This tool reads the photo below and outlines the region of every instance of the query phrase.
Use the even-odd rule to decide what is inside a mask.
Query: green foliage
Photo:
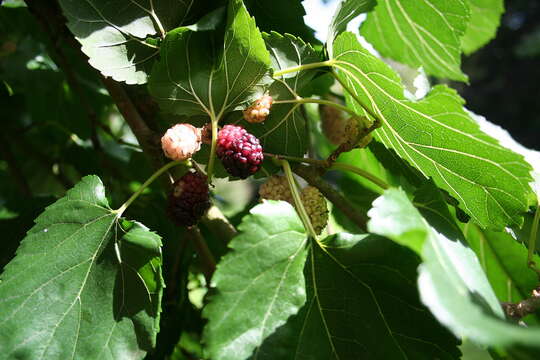
[[[220,39],[218,31],[193,31],[186,27],[175,29],[167,34],[161,47],[161,59],[154,67],[149,85],[150,92],[156,99],[164,111],[180,115],[205,115],[218,119],[255,96],[257,92],[254,87],[267,71],[269,59],[262,37],[255,25],[255,21],[249,15],[241,0],[234,0],[229,3],[227,14],[227,28],[224,39]]]
[[[454,80],[467,81],[467,76],[463,74],[460,68],[460,39],[466,31],[469,18],[469,10],[465,0],[432,0],[417,2],[408,1],[404,2],[385,0],[381,0],[362,26],[361,32],[376,48],[384,56],[389,57],[415,67],[423,66],[427,73],[441,77],[449,78]]]
[[[204,315],[209,321],[205,331],[205,338],[209,357],[216,359],[231,359],[247,358],[255,348],[291,315],[295,314],[305,301],[305,291],[302,271],[306,257],[306,237],[301,222],[291,206],[284,202],[271,201],[253,208],[248,216],[244,218],[239,227],[240,234],[229,244],[232,252],[224,257],[220,263],[212,280],[212,286],[217,289],[217,294],[213,296],[204,311]]]
[[[470,11],[470,17],[468,25],[462,40],[462,46],[464,54],[470,54],[476,51],[492,39],[495,35],[500,22],[500,18],[504,11],[504,0],[468,0]]]
[[[522,224],[522,215],[529,207],[528,198],[532,191],[527,183],[531,180],[529,173],[531,169],[521,156],[499,145],[496,140],[480,132],[478,126],[463,108],[463,101],[455,91],[445,86],[436,86],[422,101],[411,101],[404,96],[399,77],[383,62],[367,52],[351,33],[343,33],[334,43],[334,65],[342,82],[354,90],[355,97],[348,96],[349,103],[359,112],[365,111],[363,107],[382,120],[382,127],[377,130],[377,139],[387,147],[393,149],[426,177],[432,177],[437,185],[448,192],[459,201],[462,209],[483,227],[500,230],[507,224]]]
[[[305,358],[322,359],[375,358],[380,359],[459,359],[456,339],[440,326],[420,303],[415,287],[416,269],[419,258],[407,249],[396,245],[383,238],[371,235],[355,235],[341,233],[326,238],[321,245],[315,244],[311,246],[305,269],[307,300],[305,305],[296,316],[292,318],[263,344],[254,354],[253,359],[301,359]]]
[[[346,30],[348,23],[359,15],[371,11],[376,4],[376,0],[345,0],[340,2],[330,24],[328,33],[327,46],[330,56],[332,56],[333,48],[333,42],[337,36]]]
[[[416,209],[403,191],[398,189],[387,190],[383,196],[377,199],[369,213],[371,219],[369,225],[370,232],[385,236],[417,252],[423,259],[423,264],[419,267],[418,284],[422,301],[440,322],[446,325],[458,336],[467,338],[482,344],[495,347],[521,344],[539,347],[538,339],[540,329],[536,328],[527,329],[505,321],[503,312],[474,252],[464,244],[459,228],[450,220],[448,209],[444,210],[445,205],[441,195],[432,184],[428,184],[419,191],[413,202],[429,197],[430,208],[425,208],[422,214]]]
[[[0,316],[0,345],[6,358],[32,359],[39,358],[97,358],[109,354],[115,358],[140,356],[154,347],[158,330],[161,295],[163,288],[161,273],[161,242],[159,237],[140,224],[118,218],[118,214],[111,210],[105,197],[105,190],[98,177],[87,176],[63,197],[50,206],[36,219],[36,223],[22,242],[13,261],[6,266],[0,282],[0,297],[3,311]]]
[[[305,12],[300,0],[158,1],[61,0],[57,2],[10,0],[0,6],[0,101],[5,119],[0,137],[0,228],[5,239],[0,264],[0,359],[295,359],[469,359],[470,348],[481,347],[494,358],[536,360],[540,351],[539,284],[540,215],[538,211],[540,154],[516,143],[508,133],[467,110],[452,83],[433,86],[422,99],[413,98],[414,80],[391,69],[412,66],[411,72],[467,82],[460,66],[461,55],[477,51],[495,35],[503,10],[502,0],[343,0],[331,18],[327,42],[321,45],[303,19]],[[241,126],[260,140],[265,156],[264,167],[253,178],[232,182],[216,157],[216,138],[205,132],[201,150],[186,162],[166,162],[160,148],[160,137],[175,122],[201,127],[210,123],[215,131],[227,123]],[[167,217],[170,183],[190,170],[206,174],[213,206],[194,227],[178,227]],[[317,237],[299,193],[309,184],[324,194],[331,210],[329,225]],[[294,203],[264,201],[256,194],[259,184],[283,170]],[[359,31],[379,53],[370,53],[346,27],[358,15],[366,18]],[[258,110],[262,123],[248,123],[241,112]],[[525,313],[511,315],[509,306],[519,307]],[[244,148],[236,160],[249,156],[250,148]],[[520,53],[535,52],[522,43]]]

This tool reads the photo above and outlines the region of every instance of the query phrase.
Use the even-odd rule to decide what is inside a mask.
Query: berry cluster
[[[245,120],[251,123],[260,123],[266,120],[266,119],[270,113],[270,109],[274,100],[271,96],[265,95],[259,99],[254,102],[250,107],[243,111],[243,115]]]
[[[271,200],[279,200],[286,201],[292,204],[294,204],[293,198],[286,177],[279,175],[273,175],[263,184],[259,187],[259,194],[261,198]]]
[[[216,153],[218,157],[222,162],[226,170],[232,175],[244,179],[258,171],[262,165],[264,157],[261,146],[258,139],[240,126],[230,125],[226,125],[218,132],[217,149]]]
[[[209,191],[209,187],[206,177],[194,172],[188,172],[180,178],[173,184],[173,188],[168,198],[168,214],[175,223],[180,226],[194,226],[198,221],[206,212],[210,208]]]
[[[343,112],[331,106],[323,105],[320,106],[321,122],[321,127],[324,134],[332,144],[337,145],[341,144],[347,140],[347,134],[346,129],[348,121],[343,117]]]
[[[312,186],[308,186],[303,189],[301,194],[302,202],[307,213],[309,217],[316,234],[320,234],[327,224],[328,220],[328,210],[326,201],[324,197],[318,189]]]
[[[302,203],[310,219],[312,225],[316,233],[320,234],[327,224],[328,220],[328,210],[326,201],[324,197],[316,187],[308,186],[302,190],[301,195]],[[267,180],[259,189],[259,194],[262,199],[287,201],[294,206],[294,202],[287,180],[284,176],[274,175]]]

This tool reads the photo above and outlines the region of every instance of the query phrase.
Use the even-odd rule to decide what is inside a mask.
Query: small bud
[[[189,124],[177,124],[168,129],[161,139],[162,148],[164,152],[165,156],[173,160],[185,160],[190,158],[200,149],[201,143],[201,130]]]
[[[270,109],[273,103],[273,99],[270,95],[265,95],[256,101],[249,107],[243,112],[245,120],[251,123],[259,123],[265,121],[270,113]]]

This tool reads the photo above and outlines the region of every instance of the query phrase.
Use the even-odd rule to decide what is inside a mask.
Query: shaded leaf
[[[118,215],[109,208],[102,183],[97,176],[87,176],[61,199],[50,206],[36,219],[36,224],[21,243],[16,256],[6,267],[0,283],[0,301],[3,310],[0,314],[0,347],[6,357],[19,359],[110,358],[138,359],[154,347],[158,327],[161,295],[162,291],[160,237],[140,224],[123,220],[120,226]],[[118,264],[116,242],[122,262]]]
[[[246,0],[245,3],[250,14],[254,16],[258,27],[263,31],[268,32],[275,31],[284,34],[291,34],[308,42],[315,43],[319,42],[314,35],[315,31],[306,25],[304,21],[305,11],[301,0],[280,0],[274,1]]]
[[[219,39],[219,33],[212,31],[203,31],[197,32],[185,27],[176,29],[168,33],[161,47],[161,60],[155,64],[149,83],[149,89],[164,111],[179,115],[207,115],[218,119],[238,106],[253,98],[258,90],[254,87],[268,70],[269,56],[260,33],[241,0],[233,0],[228,3],[227,24],[224,40]],[[214,43],[221,44],[214,48]]]
[[[268,117],[262,124],[246,124],[246,128],[260,139],[263,147],[266,152],[277,154],[285,154],[293,156],[302,156],[306,151],[308,139],[307,134],[306,121],[297,103],[286,103],[282,104],[274,104]],[[314,62],[320,61],[320,55],[311,46],[300,39],[288,34],[283,35],[274,32],[263,35],[270,57],[270,63],[274,72]],[[303,71],[288,73],[281,76],[270,85],[268,92],[275,101],[294,100],[302,90],[313,78],[317,72],[316,70]]]
[[[463,81],[467,81],[467,76],[460,70],[461,58],[461,36],[466,32],[469,15],[469,9],[465,0],[434,0],[412,1],[379,0],[377,6],[368,16],[367,20],[361,25],[361,33],[377,50],[383,57],[388,57],[414,67],[424,67],[426,73],[440,77]]]
[[[376,138],[427,177],[432,177],[437,185],[459,201],[459,206],[480,225],[497,231],[509,224],[522,224],[522,214],[528,209],[530,196],[532,192],[528,183],[531,179],[529,172],[530,167],[521,156],[499,145],[496,140],[481,132],[477,124],[463,108],[463,101],[455,91],[445,86],[436,86],[422,101],[411,101],[404,96],[399,77],[385,64],[362,48],[353,34],[345,33],[336,39],[334,65],[339,79],[354,91],[356,99],[382,120],[382,127],[376,130]],[[360,114],[365,110],[348,94],[348,104]]]
[[[399,359],[459,359],[458,341],[439,324],[420,303],[415,284],[418,257],[412,252],[385,239],[371,235],[354,235],[343,233],[326,238],[323,243],[324,249],[313,243],[305,269],[307,296],[306,305],[262,345],[252,358],[257,359]]]
[[[297,312],[305,301],[305,286],[302,272],[307,253],[306,248],[307,237],[302,224],[291,205],[284,202],[268,201],[253,208],[243,220],[239,227],[240,234],[230,242],[231,252],[222,258],[212,279],[212,286],[218,290],[203,311],[203,315],[209,320],[204,333],[204,337],[209,357],[216,360],[223,359],[239,360],[248,358],[254,349],[279,326],[285,323],[286,319]]]
[[[374,202],[374,206],[368,214],[371,219],[367,226],[370,231],[387,237],[414,250],[422,257],[423,261],[419,268],[418,285],[422,301],[431,311],[440,322],[452,330],[457,336],[467,338],[484,345],[502,347],[519,344],[540,348],[540,328],[536,327],[525,328],[506,321],[500,305],[486,277],[474,252],[461,241],[459,231],[451,223],[448,211],[435,211],[431,209],[444,209],[443,197],[434,186],[426,186],[416,195],[425,198],[431,197],[433,203],[437,204],[423,214],[428,217],[429,222],[422,216],[401,189],[390,189]],[[429,225],[435,223],[436,229]]]
[[[483,46],[495,37],[497,29],[499,26],[501,17],[504,12],[504,0],[467,0],[470,11],[470,18],[464,35],[461,40],[463,51],[466,54],[471,54]]]

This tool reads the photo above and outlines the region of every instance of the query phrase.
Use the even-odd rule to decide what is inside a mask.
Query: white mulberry
[[[183,123],[185,124],[177,124],[167,130],[161,139],[162,148],[164,152],[165,156],[173,160],[185,160],[190,158],[200,149],[201,143],[201,130],[193,126],[194,125]]]
[[[273,102],[273,98],[268,95],[266,95],[257,100],[253,104],[243,111],[243,115],[245,120],[251,123],[260,123],[266,120],[266,119],[270,113],[270,109]]]

